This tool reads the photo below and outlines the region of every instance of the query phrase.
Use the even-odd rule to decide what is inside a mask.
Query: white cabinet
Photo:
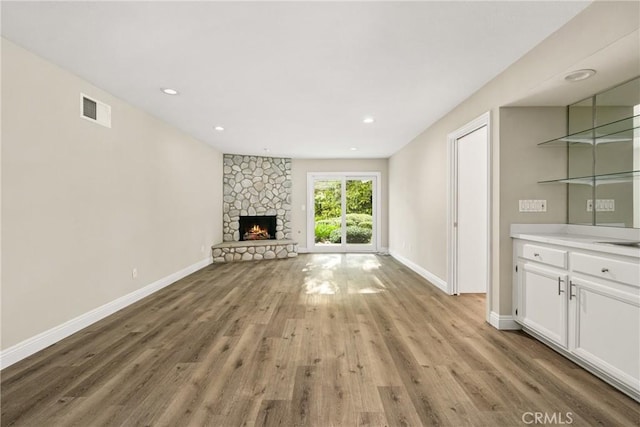
[[[522,240],[514,238],[514,318],[525,330],[622,390],[636,399],[640,400],[640,258],[630,257]]]
[[[521,270],[520,279],[521,283],[522,301],[519,312],[521,322],[557,344],[566,347],[567,343],[567,303],[565,293],[567,278],[567,274],[559,270],[539,266],[531,262],[523,262]]]
[[[631,388],[639,389],[640,375],[640,303],[637,291],[635,294],[618,286],[614,283],[608,283],[575,276],[571,278],[571,300],[569,306],[572,330],[569,346],[571,352],[578,357],[610,375]]]

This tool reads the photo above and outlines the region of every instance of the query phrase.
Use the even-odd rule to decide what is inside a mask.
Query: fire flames
[[[262,228],[258,225],[255,225],[247,231],[244,235],[244,240],[259,240],[270,239],[270,235],[266,229]]]

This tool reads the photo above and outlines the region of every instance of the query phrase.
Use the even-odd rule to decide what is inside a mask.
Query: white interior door
[[[487,289],[488,271],[488,171],[488,141],[487,126],[483,126],[457,140],[457,189],[456,193],[457,205],[457,261],[456,265],[457,293],[485,293]]]

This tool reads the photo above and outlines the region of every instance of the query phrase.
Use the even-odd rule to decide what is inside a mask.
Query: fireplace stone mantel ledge
[[[213,263],[222,263],[240,261],[253,261],[273,259],[284,259],[298,256],[297,249],[298,242],[288,239],[274,240],[271,239],[267,240],[258,240],[236,241],[223,242],[212,246]]]

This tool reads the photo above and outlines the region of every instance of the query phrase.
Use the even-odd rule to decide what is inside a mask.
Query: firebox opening
[[[240,216],[239,227],[240,241],[253,240],[260,240],[275,239],[276,229],[276,216]]]

